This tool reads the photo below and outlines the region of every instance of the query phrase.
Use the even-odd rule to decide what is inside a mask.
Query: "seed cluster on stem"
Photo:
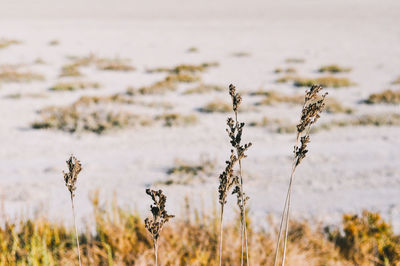
[[[151,235],[153,240],[153,244],[155,261],[155,265],[158,266],[158,240],[161,232],[165,223],[166,223],[172,218],[176,216],[172,215],[169,215],[165,209],[165,206],[167,197],[164,195],[162,190],[155,191],[157,190],[146,189],[146,193],[152,198],[153,202],[154,203],[150,205],[150,209],[153,216],[152,218],[145,218],[145,226]]]
[[[325,106],[325,98],[327,94],[319,94],[323,88],[319,85],[314,85],[307,91],[306,91],[304,103],[302,109],[300,121],[296,128],[297,128],[296,144],[293,151],[294,155],[292,169],[290,177],[288,190],[286,196],[285,202],[281,219],[276,248],[275,253],[274,266],[277,264],[279,255],[279,250],[282,232],[283,232],[283,225],[285,225],[285,234],[283,247],[282,266],[285,264],[286,252],[289,224],[291,197],[294,175],[297,167],[302,161],[305,158],[308,151],[307,146],[310,141],[310,131],[313,124],[315,124],[320,117],[320,114]]]
[[[224,207],[227,202],[226,199],[229,192],[234,187],[232,194],[237,194],[237,204],[240,210],[241,224],[240,230],[241,238],[241,266],[243,263],[244,245],[246,248],[247,264],[249,264],[247,239],[246,220],[245,216],[246,212],[245,206],[248,199],[249,199],[245,194],[243,189],[242,166],[241,160],[247,157],[245,153],[251,146],[251,143],[241,144],[243,128],[245,124],[238,121],[238,112],[242,99],[239,93],[236,92],[236,88],[231,84],[229,87],[229,93],[231,97],[233,110],[236,118],[227,118],[227,124],[228,128],[226,130],[230,139],[230,143],[233,148],[229,159],[226,163],[225,170],[219,175],[219,202],[221,206],[220,221],[220,242],[219,265],[222,264],[223,231],[223,221]],[[239,168],[237,176],[234,173],[234,167],[238,162]]]
[[[76,219],[74,201],[76,187],[77,181],[78,176],[82,169],[81,163],[80,162],[77,158],[72,155],[71,155],[69,159],[66,161],[68,168],[68,172],[63,172],[65,184],[68,189],[70,193],[71,203],[73,215],[75,231],[78,256],[79,265],[81,266],[81,259],[79,241],[79,237],[76,223]]]

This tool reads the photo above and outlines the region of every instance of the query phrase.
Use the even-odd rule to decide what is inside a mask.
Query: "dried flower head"
[[[165,209],[165,205],[167,197],[163,194],[162,190],[154,191],[156,190],[146,189],[146,194],[150,195],[154,203],[150,205],[150,209],[152,213],[153,217],[149,219],[150,218],[145,218],[145,226],[152,236],[155,241],[157,241],[160,233],[165,223],[169,222],[169,219],[174,217],[174,215],[169,215]]]
[[[310,141],[309,133],[312,125],[318,121],[320,114],[325,106],[325,98],[327,93],[320,95],[319,96],[319,92],[323,89],[320,85],[313,85],[306,93],[301,117],[300,122],[297,126],[297,139],[301,141],[294,147],[295,162],[294,163],[297,167],[305,157],[308,151],[307,149],[307,145]]]
[[[66,162],[68,166],[69,172],[65,172],[63,171],[64,176],[64,180],[67,187],[71,194],[71,197],[74,197],[75,195],[74,193],[76,189],[76,186],[77,178],[82,169],[80,161],[75,157],[72,154],[69,159]]]

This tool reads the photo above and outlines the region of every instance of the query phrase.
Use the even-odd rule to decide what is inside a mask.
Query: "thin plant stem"
[[[72,208],[74,223],[76,238],[77,249],[78,255],[79,266],[83,265],[81,263],[80,247],[79,242],[78,229],[77,231],[76,218],[75,211],[73,197],[72,192],[71,195],[71,200]]]
[[[153,243],[154,249],[155,265],[156,266],[158,265],[158,240],[154,240]]]
[[[219,266],[223,265],[222,264],[222,256],[223,240],[223,218],[224,206],[225,205],[221,204],[221,211],[220,215],[221,213],[220,220],[220,239],[219,256]]]
[[[284,245],[282,261],[282,266],[284,266],[285,263],[286,251],[287,244],[288,232],[289,223],[290,213],[291,194],[293,181],[294,175],[296,168],[295,166],[291,174],[288,196],[287,207],[286,221],[285,232]]]
[[[281,237],[284,220],[285,222],[285,226],[288,219],[287,215],[289,214],[287,210],[289,204],[292,185],[293,178],[296,167],[296,157],[294,157],[293,165],[289,183],[288,191],[287,192],[283,210],[279,229],[277,245],[276,246],[274,262],[274,266],[276,266],[277,261],[279,253],[279,248]],[[297,134],[296,141],[296,146],[298,145],[300,138],[300,134]],[[286,239],[284,242],[284,252],[286,249]],[[285,232],[285,236],[286,234],[288,232]],[[286,221],[285,219],[286,216]]]

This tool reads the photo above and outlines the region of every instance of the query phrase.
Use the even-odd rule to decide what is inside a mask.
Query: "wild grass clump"
[[[284,103],[299,104],[303,101],[303,97],[300,95],[286,95],[282,93],[276,91],[270,90],[272,91],[258,92],[257,91],[256,95],[263,95],[264,97],[261,101],[256,103],[256,105],[273,105],[279,103]]]
[[[400,126],[400,114],[396,113],[379,113],[377,114],[366,114],[353,117],[345,119],[337,120],[332,120],[327,123],[322,124],[318,127],[314,129],[319,130],[324,129],[326,130],[330,130],[337,127],[343,127],[366,126],[374,126],[378,127],[383,126]]]
[[[210,113],[216,113],[214,112],[221,113],[227,113],[231,111],[231,105],[224,101],[220,100],[213,100],[205,105],[204,107],[199,108],[200,113],[201,112]]]
[[[353,81],[352,83],[348,78],[340,77],[342,78],[331,76],[322,76],[324,77],[319,77],[314,79],[304,78],[299,78],[294,80],[294,86],[299,87],[309,87],[313,85],[314,84],[319,84],[324,87],[330,87],[335,88],[348,87],[354,85]]]
[[[248,52],[240,51],[239,52],[235,52],[231,54],[233,57],[248,57],[252,55]]]
[[[61,107],[48,107],[40,111],[41,119],[31,124],[32,128],[37,129],[56,129],[70,133],[85,132],[90,132],[98,134],[102,134],[113,129],[119,129],[142,123],[144,119],[139,116],[127,112],[119,111],[108,111],[104,109],[92,110],[85,110],[77,106],[71,105],[73,106]]]
[[[283,246],[282,265],[286,264],[285,263],[286,251],[289,228],[289,224],[292,186],[294,178],[295,171],[305,157],[308,151],[307,146],[310,141],[310,136],[309,136],[311,128],[318,120],[325,105],[324,101],[327,94],[320,94],[322,87],[318,85],[314,85],[306,92],[300,122],[297,126],[297,130],[296,143],[293,150],[294,155],[291,175],[290,177],[288,191],[286,197],[281,220],[275,254],[274,265],[278,263],[280,243],[282,232],[285,232]]]
[[[160,234],[164,226],[170,219],[174,217],[174,215],[169,215],[165,209],[165,206],[167,197],[164,195],[162,190],[154,191],[156,190],[146,189],[146,193],[152,198],[153,204],[149,206],[153,217],[145,219],[145,226],[151,235],[153,242],[155,261],[155,266],[159,265],[158,264],[158,242]]]
[[[276,68],[274,71],[274,73],[278,74],[281,73],[293,74],[297,72],[298,71],[294,68],[290,67],[285,69],[280,68]]]
[[[165,78],[164,80],[156,82],[155,83],[148,86],[143,86],[139,88],[129,87],[127,89],[126,93],[129,95],[146,95],[159,94],[163,94],[167,92],[174,91],[177,89],[177,83],[170,79]]]
[[[50,46],[58,46],[60,43],[60,41],[56,39],[49,41],[48,44]]]
[[[365,99],[365,103],[372,104],[400,104],[400,90],[395,91],[391,90],[386,90],[380,93],[375,93],[370,95],[366,101]]]
[[[155,121],[160,121],[162,122],[162,126],[168,127],[181,126],[187,126],[196,124],[198,122],[198,118],[196,115],[192,114],[188,115],[184,115],[177,113],[166,113],[164,114],[155,116]]]
[[[73,91],[91,88],[96,89],[100,88],[102,86],[97,82],[91,82],[77,81],[74,81],[70,82],[61,82],[57,83],[50,88],[49,90],[54,91]]]
[[[299,87],[309,87],[313,85],[314,84],[319,84],[324,87],[330,87],[335,88],[348,87],[356,84],[352,82],[347,78],[343,77],[328,76],[324,76],[315,78],[306,78],[295,76],[287,75],[277,79],[276,83],[277,82],[280,83],[293,82],[294,86]]]
[[[215,67],[219,66],[219,63],[215,62],[204,62],[206,63],[198,64],[199,65],[193,64],[181,64],[174,67],[169,68],[167,67],[163,67],[148,69],[147,72],[150,73],[155,73],[166,72],[172,74],[192,73],[193,74],[206,71],[207,69],[211,67]]]
[[[73,62],[63,66],[61,72],[60,77],[69,76],[82,76],[80,69],[83,67],[95,66],[98,70],[115,71],[120,71],[125,72],[130,71],[134,71],[136,68],[129,64],[130,59],[125,59],[117,57],[115,58],[104,58],[98,57],[93,54],[89,54],[88,56],[78,57],[73,56],[68,58]]]
[[[323,72],[336,73],[341,73],[345,72],[346,73],[351,71],[353,69],[346,67],[342,67],[338,65],[334,64],[330,64],[332,65],[327,65],[321,66],[318,70],[318,72],[325,73]]]
[[[216,167],[216,161],[205,158],[201,158],[200,162],[195,163],[184,160],[175,160],[174,166],[167,170],[168,178],[166,181],[160,182],[166,185],[179,184],[184,184],[184,185],[196,183],[204,183],[207,179],[213,175]]]
[[[372,264],[377,265],[396,265],[400,264],[400,236],[395,235],[391,225],[383,220],[378,213],[363,211],[362,215],[346,214],[343,217],[343,230],[336,229],[332,230],[327,229],[328,239],[334,243],[339,248],[341,255],[356,265],[368,265]]]
[[[400,84],[400,76],[391,83],[393,84]]]
[[[188,48],[186,52],[189,53],[198,53],[199,51],[200,50],[196,47],[192,47]]]
[[[305,63],[305,59],[301,58],[288,58],[284,61],[287,63]]]
[[[43,75],[36,73],[28,71],[18,71],[17,69],[9,68],[10,69],[5,68],[0,70],[0,82],[11,82],[22,83],[26,83],[34,81],[42,81],[46,78]]]
[[[224,87],[223,86],[207,84],[202,83],[192,88],[188,88],[183,94],[187,95],[188,94],[203,94],[213,92],[219,92],[224,91]]]
[[[14,39],[9,39],[1,38],[0,41],[0,49],[3,49],[8,47],[12,45],[20,44],[22,42]]]

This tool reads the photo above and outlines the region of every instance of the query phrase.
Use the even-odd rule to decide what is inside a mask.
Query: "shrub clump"
[[[333,242],[339,249],[341,254],[347,259],[351,261],[356,265],[367,265],[371,264],[371,261],[380,265],[398,265],[400,262],[400,237],[393,234],[392,226],[383,220],[379,214],[366,211],[363,211],[362,215],[347,214],[343,216],[343,233],[340,229],[332,230],[327,229],[329,240]]]
[[[294,86],[299,87],[309,87],[313,85],[314,84],[318,84],[324,87],[331,87],[333,88],[348,87],[356,84],[352,82],[348,79],[349,78],[330,76],[325,76],[314,78],[306,78],[295,76],[287,75],[277,79],[276,83],[277,82],[280,83],[293,82]]]
[[[213,91],[220,92],[225,90],[223,86],[206,84],[201,83],[201,84],[198,85],[192,88],[187,89],[184,93],[185,94],[201,94],[213,92]]]
[[[20,44],[21,42],[17,40],[12,39],[8,39],[2,38],[0,40],[0,49],[6,48],[12,45]]]
[[[198,119],[196,115],[182,115],[178,113],[164,113],[166,114],[159,115],[155,117],[155,121],[161,121],[163,126],[167,127],[180,126],[184,126],[193,125],[197,123]]]
[[[14,82],[23,83],[35,81],[42,81],[46,78],[43,75],[36,73],[28,71],[19,71],[18,72],[17,67],[2,67],[0,70],[0,82]]]

